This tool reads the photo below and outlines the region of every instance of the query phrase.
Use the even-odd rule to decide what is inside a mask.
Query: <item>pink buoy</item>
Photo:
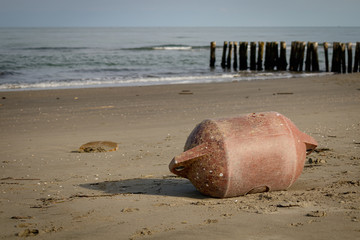
[[[192,183],[202,194],[220,198],[240,196],[245,194],[287,189],[295,182],[302,172],[306,156],[312,152],[317,146],[317,142],[310,136],[302,132],[286,117],[276,112],[265,112],[261,113],[254,113],[232,118],[205,120],[196,126],[187,139],[183,153],[171,160],[169,167],[170,171],[179,176],[189,179]]]

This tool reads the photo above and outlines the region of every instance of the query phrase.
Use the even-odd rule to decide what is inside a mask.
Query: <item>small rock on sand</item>
[[[80,146],[79,151],[79,152],[83,153],[84,152],[90,153],[89,152],[95,153],[93,152],[103,152],[116,151],[118,148],[118,143],[107,141],[96,141],[92,142],[89,142]]]
[[[307,214],[306,215],[306,216],[311,217],[322,217],[326,216],[326,212],[325,211],[321,211],[317,210],[318,211],[313,211]]]
[[[26,229],[21,232],[17,234],[17,236],[22,237],[24,237],[35,236],[39,234],[39,230],[37,229]]]

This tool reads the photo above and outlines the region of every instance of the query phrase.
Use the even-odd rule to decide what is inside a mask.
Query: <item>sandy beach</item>
[[[17,239],[28,236],[35,239],[247,239],[360,239],[360,73],[315,77],[221,83],[135,87],[0,92],[0,141],[1,155],[0,186],[0,239]],[[176,177],[169,172],[168,165],[172,158],[182,152],[186,139],[193,128],[204,119],[236,116],[242,114],[275,110],[290,118],[300,130],[314,137],[319,143],[317,150],[307,157],[303,173],[289,190],[253,194],[232,198],[219,199],[202,196],[188,180]],[[101,153],[78,153],[79,146],[91,141],[112,141],[120,144],[117,151]]]

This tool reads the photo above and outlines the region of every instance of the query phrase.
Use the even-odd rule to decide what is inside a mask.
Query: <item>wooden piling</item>
[[[264,66],[266,71],[271,70],[271,65],[270,61],[271,57],[270,54],[271,56],[271,42],[266,42],[265,55],[265,59]]]
[[[216,49],[216,43],[214,40],[212,43],[211,41],[210,48],[210,67],[213,68],[215,67],[215,63],[216,59],[215,55]]]
[[[222,56],[222,60],[221,64],[222,68],[225,68],[226,66],[226,55],[228,42],[226,41],[224,41],[223,50]]]
[[[308,42],[307,45],[306,54],[305,67],[305,71],[309,72],[310,71],[311,71],[312,60],[312,56],[313,46],[312,42]]]
[[[274,70],[276,66],[277,68],[278,54],[278,43],[276,42],[270,42],[266,44],[266,52],[265,65],[265,69],[268,70]]]
[[[360,42],[357,42],[356,45],[355,50],[354,65],[353,72],[357,72],[359,71],[360,57]]]
[[[353,59],[352,54],[352,44],[350,41],[348,44],[347,42],[347,46],[348,60],[348,67],[347,69],[348,73],[352,73],[352,57]]]
[[[258,42],[258,51],[257,70],[261,71],[262,69],[263,71],[263,60],[264,46],[264,42]]]
[[[228,52],[227,61],[226,65],[229,70],[231,67],[232,54],[233,42],[231,41],[230,40],[229,45]]]
[[[342,71],[342,56],[341,43],[339,42],[334,42],[333,45],[333,72],[337,73],[341,73]]]
[[[237,70],[238,66],[238,62],[237,49],[238,44],[236,41],[232,44],[234,44],[234,54],[233,69],[236,70]]]
[[[250,45],[250,70],[256,70],[256,42],[251,42]]]
[[[291,48],[290,63],[290,71],[302,71],[303,67],[304,58],[304,54],[306,43],[304,42],[297,41],[293,41],[292,44]]]
[[[335,46],[336,42],[333,42],[333,46],[332,49],[333,47],[332,55],[331,68],[331,72],[335,72],[335,59],[336,55],[335,57],[336,53],[335,55],[336,51],[335,52],[336,47]]]
[[[248,42],[240,42],[239,46],[240,50],[239,48],[240,57],[239,55],[240,61],[240,70],[247,70],[248,67],[247,62],[248,55],[247,52],[248,46]]]
[[[299,42],[298,45],[299,45],[298,50],[298,62],[297,60],[298,66],[297,71],[302,71],[303,67],[304,59],[304,55],[306,43],[304,42]]]
[[[290,60],[290,64],[289,69],[291,71],[296,71],[295,68],[295,63],[296,53],[296,49],[297,45],[295,41],[292,41],[291,44]]]
[[[340,54],[341,58],[341,69],[342,73],[346,73],[346,63],[345,59],[346,61],[345,52],[345,43],[340,43],[340,52],[341,56]]]
[[[328,43],[326,42],[323,43],[324,48],[325,62],[325,71],[328,72],[329,72],[329,66],[328,51]]]
[[[333,42],[333,46],[332,61],[331,72],[338,72],[338,42]]]
[[[247,70],[248,68],[248,42],[244,42],[244,54],[245,52],[244,57],[244,70]]]
[[[282,71],[286,70],[287,66],[286,53],[286,43],[282,41],[281,43],[280,41],[280,56],[278,70],[282,70]]]
[[[272,42],[272,52],[271,56],[272,58],[272,62],[271,66],[273,71],[274,69],[275,67],[277,71],[278,69],[279,71],[279,53],[278,48],[279,50],[278,43],[279,42]]]
[[[319,67],[318,50],[318,42],[313,42],[312,45],[312,70],[313,72],[317,72],[319,71]]]

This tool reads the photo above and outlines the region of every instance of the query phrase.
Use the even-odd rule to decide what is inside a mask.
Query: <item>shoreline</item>
[[[46,87],[20,87],[4,88],[0,88],[0,92],[32,91],[49,90],[83,89],[94,88],[135,87],[141,87],[171,85],[203,84],[222,83],[236,82],[247,81],[265,81],[277,79],[289,79],[293,78],[316,77],[321,77],[333,75],[336,73],[328,72],[292,72],[288,71],[260,72],[255,72],[225,72],[221,75],[189,76],[184,76],[176,78],[173,82],[160,81],[154,82],[147,82],[145,81],[141,83],[133,82],[133,80],[123,83],[113,83],[93,84],[77,85],[59,86],[55,87],[54,85]],[[179,78],[182,78],[184,82],[180,82]],[[163,79],[160,76],[159,79]],[[34,84],[35,86],[39,84]],[[221,72],[216,73],[220,74]],[[168,77],[164,77],[165,79]]]
[[[0,178],[0,238],[17,239],[21,236],[35,236],[46,239],[96,239],[101,238],[118,239],[196,239],[203,240],[216,237],[223,239],[260,239],[269,238],[298,240],[307,238],[326,239],[355,239],[360,237],[360,160],[359,155],[360,145],[360,73],[313,77],[235,82],[146,86],[0,92],[0,147],[2,151]],[[309,155],[301,176],[288,190],[247,195],[233,198],[220,199],[203,196],[185,179],[177,178],[169,172],[168,165],[173,157],[181,153],[187,137],[193,128],[204,119],[229,117],[241,114],[265,111],[276,111],[291,119],[299,129],[315,138],[319,142],[318,151]],[[91,141],[112,141],[119,144],[118,151],[103,153],[80,153],[76,152],[81,145]]]

